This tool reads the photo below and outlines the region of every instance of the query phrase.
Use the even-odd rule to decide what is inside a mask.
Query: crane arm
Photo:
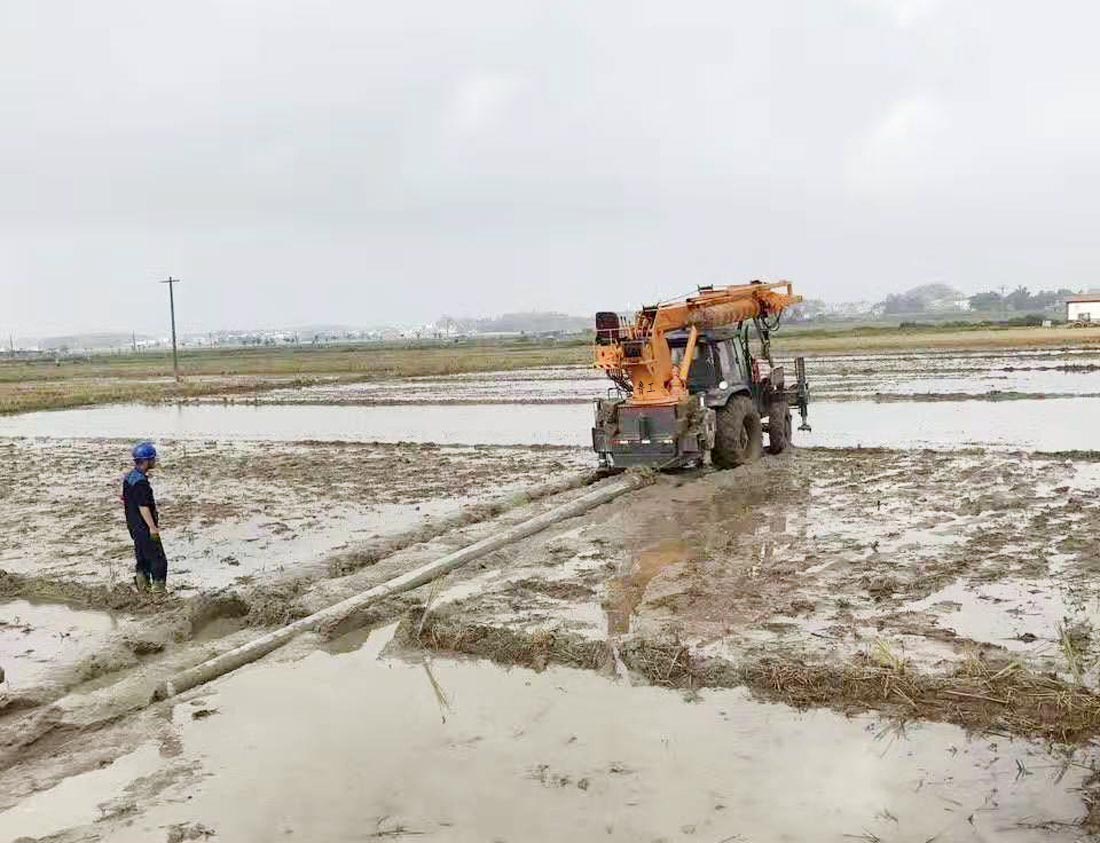
[[[612,336],[601,338],[598,318],[596,365],[606,371],[617,383],[631,382],[635,400],[656,403],[676,403],[686,392],[686,383],[700,331],[734,325],[747,320],[778,314],[801,301],[789,282],[765,284],[756,283],[701,290],[697,295],[642,310],[636,314],[633,324],[609,330]],[[679,367],[673,363],[666,333],[690,328],[687,346]]]
[[[653,324],[653,330],[666,332],[694,326],[701,329],[715,328],[735,324],[745,320],[778,313],[800,302],[802,297],[794,295],[792,286],[788,281],[772,284],[749,284],[702,291],[699,295],[658,307]]]

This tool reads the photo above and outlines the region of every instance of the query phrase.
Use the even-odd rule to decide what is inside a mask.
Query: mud
[[[271,406],[117,407],[0,418],[0,664],[12,666],[0,696],[0,833],[55,840],[370,839],[876,840],[1080,840],[1096,829],[1100,670],[1100,462],[1093,433],[1100,351],[1046,348],[1035,352],[842,355],[815,360],[814,430],[795,451],[734,472],[680,473],[351,619],[168,705],[148,703],[161,678],[504,528],[579,493],[586,476],[589,408],[568,404],[604,382],[573,368],[273,392]],[[158,602],[129,589],[130,552],[116,497],[126,440],[85,437],[88,431],[130,438],[171,434],[158,484],[175,593]],[[402,618],[396,640],[369,631]]]
[[[511,496],[551,478],[567,478],[586,469],[588,460],[578,453],[524,449],[486,449],[415,446],[195,442],[161,440],[162,463],[154,478],[174,592],[190,593],[228,586],[244,586],[325,569],[331,558],[353,553],[378,554],[445,529],[471,517],[470,507],[503,507]],[[71,593],[51,596],[97,598],[103,607],[120,608],[110,597],[116,591],[128,595],[134,557],[118,499],[128,442],[83,439],[45,442],[19,439],[0,442],[0,570],[27,580],[52,581]]]
[[[448,659],[413,660],[383,656],[384,633],[347,652],[316,652],[299,661],[252,666],[159,716],[172,740],[169,754],[154,740],[108,766],[33,797],[0,816],[8,834],[50,835],[50,841],[257,840],[300,836],[307,839],[562,840],[829,840],[845,839],[1063,841],[1078,840],[1085,809],[1076,791],[1090,775],[1083,755],[1020,740],[973,738],[955,727],[918,723],[902,729],[874,717],[843,718],[822,710],[801,714],[787,707],[751,701],[741,690],[712,691],[687,702],[676,690],[632,686],[588,672],[553,667],[540,673]]]
[[[1100,617],[1100,588],[1094,579],[1100,552],[1100,508],[1094,495],[1100,480],[1095,464],[1039,455],[868,450],[800,452],[734,471],[662,479],[657,485],[498,554],[479,582],[441,593],[426,621],[415,621],[427,646],[537,667],[553,662],[637,674],[641,680],[692,688],[744,684],[796,704],[833,705],[842,710],[889,709],[900,716],[950,720],[967,726],[1074,741],[1088,740],[1100,727],[1097,688],[1100,659],[1094,628]],[[1002,701],[1000,710],[945,701],[967,693]],[[1061,695],[1068,707],[1046,704]]]
[[[1100,353],[1093,344],[1032,350],[968,351],[917,351],[810,355],[807,362],[815,395],[821,400],[912,400],[980,398],[1003,401],[1005,396],[1054,397],[1100,395]],[[416,377],[364,383],[324,384],[297,389],[277,389],[249,396],[234,393],[194,398],[188,403],[313,404],[346,404],[359,406],[581,403],[606,395],[609,383],[602,373],[586,365],[432,377]],[[781,354],[777,362],[793,370],[793,359]]]
[[[0,443],[0,662],[9,680],[0,687],[0,712],[42,705],[87,682],[110,683],[128,671],[143,669],[150,655],[188,647],[188,642],[217,639],[238,630],[278,624],[309,613],[298,605],[316,581],[346,575],[410,547],[431,548],[434,539],[506,514],[511,509],[584,484],[583,462],[571,452],[305,443],[290,445],[162,442],[164,460],[155,480],[165,541],[170,557],[170,593],[165,598],[139,593],[132,587],[132,553],[117,497],[126,443],[99,439],[44,443],[19,439]]]

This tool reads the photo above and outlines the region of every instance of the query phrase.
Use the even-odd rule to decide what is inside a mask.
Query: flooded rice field
[[[122,439],[154,438],[160,440],[299,442],[303,440],[370,443],[432,443],[446,445],[553,446],[583,449],[590,446],[593,409],[583,404],[500,405],[488,404],[455,406],[428,404],[422,406],[246,405],[173,406],[123,405],[36,413],[0,418],[0,438],[72,439],[91,429],[98,436]],[[1007,401],[818,401],[810,406],[811,432],[795,431],[795,444],[807,447],[851,447],[860,446],[953,448],[979,446],[1032,450],[1087,450],[1096,446],[1095,419],[1100,418],[1100,398],[1077,398],[1071,401],[1035,399]]]
[[[575,367],[314,387],[167,405],[120,405],[0,417],[0,756],[0,840],[145,841],[308,839],[842,841],[1079,841],[1100,830],[1100,602],[1100,350],[1046,350],[832,355],[811,360],[813,433],[796,433],[797,449],[732,471],[664,474],[642,489],[532,536],[353,619],[352,632],[331,628],[173,701],[148,705],[153,686],[167,675],[571,500],[588,488],[590,400],[608,387],[593,371]],[[165,458],[155,476],[173,592],[161,601],[136,594],[118,492],[131,440],[156,438]]]
[[[1100,350],[1094,347],[1028,350],[839,354],[808,357],[807,365],[815,397],[828,401],[847,400],[929,398],[963,400],[970,398],[1001,399],[1008,397],[1100,396]],[[439,404],[478,404],[585,403],[608,394],[609,380],[594,367],[574,366],[487,373],[470,373],[441,377],[410,377],[378,382],[348,383],[273,390],[249,395],[238,393],[193,399],[194,403],[311,404],[346,404],[371,406]],[[791,358],[777,360],[793,372]]]
[[[138,438],[296,442],[302,440],[460,445],[520,445],[586,447],[590,444],[591,400],[608,393],[609,382],[599,372],[581,367],[556,368],[281,389],[245,397],[235,394],[172,405],[117,405],[0,417],[0,438]],[[814,400],[811,412],[813,431],[796,434],[798,443],[808,447],[919,447],[946,448],[984,446],[1041,450],[1087,450],[1094,447],[1093,418],[1100,418],[1100,351],[1090,348],[1005,352],[905,353],[824,356],[808,361]]]

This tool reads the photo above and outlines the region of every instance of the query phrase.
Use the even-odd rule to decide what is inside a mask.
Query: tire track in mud
[[[555,663],[613,672],[617,658],[640,681],[693,690],[743,684],[762,696],[798,706],[828,706],[844,711],[878,710],[896,717],[947,721],[970,728],[1079,743],[1100,735],[1100,660],[1093,623],[1100,625],[1100,589],[1095,584],[1100,516],[1094,493],[1100,486],[1096,452],[1028,454],[851,449],[815,451],[689,480],[667,480],[556,536],[540,537],[499,556],[497,577],[486,580],[486,590],[448,600],[446,592],[425,620],[417,613],[406,620],[401,639],[407,644],[538,668]],[[914,608],[949,585],[980,595],[995,584],[1001,596],[964,607],[947,602]],[[638,582],[648,551],[670,541],[682,543],[685,551],[669,554]],[[995,636],[1003,618],[1022,618],[1028,633],[1008,646]],[[977,618],[966,636],[950,628],[965,618]],[[631,594],[625,631],[617,600]],[[1039,599],[1054,601],[1044,614],[1034,614]]]

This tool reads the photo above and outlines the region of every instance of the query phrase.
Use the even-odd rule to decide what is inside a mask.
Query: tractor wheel
[[[769,436],[768,453],[773,454],[778,454],[784,451],[791,444],[792,434],[792,424],[790,410],[786,401],[777,401],[769,407]]]
[[[760,416],[751,399],[744,395],[731,398],[725,406],[719,409],[716,415],[716,426],[715,443],[712,453],[712,461],[715,466],[722,469],[733,468],[757,459],[761,453],[762,443],[762,426]]]

